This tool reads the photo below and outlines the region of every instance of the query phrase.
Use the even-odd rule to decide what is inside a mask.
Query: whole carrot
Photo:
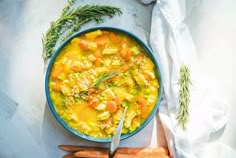
[[[125,154],[121,154],[117,153],[114,158],[171,158],[167,155],[163,155],[151,154],[152,153],[147,154],[140,156],[142,155],[137,155]]]
[[[151,157],[160,158],[166,158],[166,155],[168,158],[167,154],[168,156],[168,149],[163,147],[147,147],[145,148],[118,148],[117,153],[117,158],[119,158],[119,156],[123,158],[124,157],[126,156],[124,155],[129,155],[131,157],[138,157],[142,158],[147,157],[153,158]]]
[[[108,151],[96,150],[91,150],[87,151],[83,150],[85,151],[79,151],[75,153],[74,152],[74,156],[78,157],[91,158],[108,158]]]
[[[73,155],[75,154],[66,154],[68,155],[64,155],[63,158],[77,158],[77,157]]]
[[[150,153],[157,154],[168,155],[169,153],[167,148],[161,147],[147,147],[149,148],[145,148],[139,152],[140,156],[141,154]]]
[[[87,150],[95,150],[93,151],[100,150],[108,150],[104,148],[95,147],[81,146],[66,145],[59,145],[58,147],[63,150],[70,152],[73,152]]]
[[[157,153],[150,153],[134,154],[116,153],[115,157],[113,158],[169,158],[169,156],[167,155],[165,155]],[[94,158],[108,158],[108,152],[100,151],[79,151],[75,153],[74,154],[75,157]]]
[[[118,148],[115,158],[140,158],[169,158],[168,154],[168,149],[163,147],[147,147],[143,148]],[[95,158],[93,157],[107,158],[108,152],[109,151],[105,148],[93,147],[78,146],[64,145],[59,145],[59,148],[66,151],[73,152],[75,157],[86,157]],[[71,157],[68,155],[69,156],[64,158],[74,158],[70,155]]]

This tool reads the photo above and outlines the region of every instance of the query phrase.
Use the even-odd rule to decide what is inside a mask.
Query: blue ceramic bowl
[[[159,86],[158,93],[158,99],[153,109],[150,114],[147,118],[141,125],[141,126],[131,133],[121,135],[121,140],[123,140],[130,137],[134,135],[140,131],[152,120],[155,115],[160,104],[161,99],[163,91],[163,85],[162,81],[160,68],[158,63],[158,59],[152,51],[140,38],[128,31],[119,28],[109,27],[94,27],[96,28],[91,28],[77,33],[75,34],[69,38],[63,43],[61,45],[54,53],[50,61],[46,71],[45,82],[45,87],[47,102],[49,106],[51,111],[55,117],[58,122],[67,130],[73,134],[79,137],[90,141],[99,142],[111,142],[111,138],[95,138],[84,134],[79,132],[68,126],[66,122],[60,117],[56,111],[50,96],[49,87],[49,79],[52,67],[55,60],[59,54],[63,47],[64,47],[74,38],[80,35],[80,34],[84,34],[98,29],[103,30],[107,30],[124,33],[134,39],[144,48],[155,65],[156,74],[158,78],[160,87]]]

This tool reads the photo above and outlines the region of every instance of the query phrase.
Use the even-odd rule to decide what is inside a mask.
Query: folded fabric
[[[209,139],[211,134],[223,128],[227,120],[227,116],[224,103],[211,92],[215,91],[209,87],[207,82],[198,70],[197,59],[196,53],[192,39],[187,26],[184,22],[186,10],[184,0],[158,0],[153,8],[152,17],[150,40],[151,47],[158,57],[160,62],[160,66],[162,70],[162,74],[164,89],[164,100],[159,109],[159,114],[165,133],[171,155],[173,157],[181,158],[182,157],[194,158],[198,156],[205,146],[205,144]],[[186,65],[189,68],[191,77],[190,97],[189,112],[189,120],[186,131],[183,131],[178,124],[176,119],[179,108],[179,87],[178,83],[179,77],[179,71],[182,64]],[[197,2],[193,0],[192,3],[193,5]]]

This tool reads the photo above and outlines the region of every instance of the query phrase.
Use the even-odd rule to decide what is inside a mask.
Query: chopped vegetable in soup
[[[137,129],[150,114],[157,100],[159,86],[157,77],[155,71],[155,65],[146,53],[145,49],[139,45],[137,41],[126,35],[119,32],[115,32],[107,30],[96,30],[76,37],[65,47],[61,51],[55,61],[51,71],[49,83],[50,95],[57,112],[64,121],[72,128],[87,135],[98,138],[107,138],[113,136],[123,113],[124,107],[128,106],[128,108],[122,132],[123,134],[132,132]]]

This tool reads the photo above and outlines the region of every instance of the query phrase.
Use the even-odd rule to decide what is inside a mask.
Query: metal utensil
[[[128,107],[126,106],[123,113],[120,121],[117,128],[115,133],[112,139],[109,150],[108,154],[109,158],[113,158],[116,152],[120,142],[121,130],[122,132],[123,124],[126,112]]]

